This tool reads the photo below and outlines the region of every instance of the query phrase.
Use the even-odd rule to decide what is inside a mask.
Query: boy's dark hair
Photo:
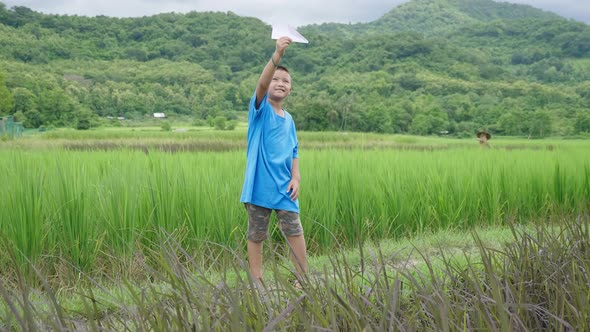
[[[290,74],[289,70],[286,67],[279,65],[277,67],[276,65],[276,70],[282,70]]]

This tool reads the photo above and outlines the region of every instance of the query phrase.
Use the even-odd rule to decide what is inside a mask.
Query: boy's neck
[[[280,116],[284,116],[284,111],[282,107],[282,100],[279,101],[269,100],[269,102],[272,106],[275,113]]]

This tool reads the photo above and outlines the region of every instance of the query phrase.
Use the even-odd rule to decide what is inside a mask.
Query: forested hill
[[[376,21],[367,25],[374,30],[387,29],[393,32],[416,31],[428,35],[447,32],[459,27],[498,20],[538,19],[542,20],[561,19],[558,15],[546,12],[529,6],[495,2],[488,0],[417,0],[408,2],[389,12]]]
[[[498,20],[538,19],[543,21],[555,19],[564,20],[560,16],[526,5],[520,5],[488,0],[414,0],[402,4],[388,12],[376,21],[365,24],[357,24],[353,26],[344,24],[331,23],[318,26],[323,31],[359,32],[364,33],[370,32],[374,33],[393,32],[419,32],[427,36],[447,33],[461,27]]]
[[[590,132],[590,26],[530,7],[484,0],[413,0],[391,10],[375,21],[364,24],[327,24],[303,26],[299,30],[310,40],[310,44],[293,44],[282,63],[290,68],[294,79],[294,91],[286,104],[300,129],[362,131],[429,135],[444,132],[458,136],[472,136],[474,131],[485,128],[498,135],[523,135],[534,137],[553,135],[576,135]],[[202,119],[224,116],[231,118],[246,110],[260,71],[274,49],[274,41],[270,39],[270,27],[258,19],[217,12],[178,14],[171,13],[139,18],[86,17],[42,14],[23,7],[8,8],[0,2],[0,114],[14,114],[29,127],[48,126],[71,126],[83,128],[100,124],[106,116],[124,116],[129,119],[141,119],[156,112]]]

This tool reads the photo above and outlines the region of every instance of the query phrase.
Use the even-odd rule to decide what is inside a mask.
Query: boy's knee
[[[268,233],[266,232],[249,232],[248,235],[247,239],[250,241],[257,243],[260,243],[264,241],[268,238]]]
[[[303,235],[303,229],[300,223],[294,223],[288,224],[282,223],[281,226],[281,230],[283,234],[287,237],[291,237],[296,236]]]
[[[303,230],[300,219],[298,213],[287,211],[279,211],[278,214],[280,227],[283,234],[288,237],[301,235],[303,234]]]

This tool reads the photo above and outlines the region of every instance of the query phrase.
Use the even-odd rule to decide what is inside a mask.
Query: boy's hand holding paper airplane
[[[273,25],[272,30],[271,39],[278,39],[284,36],[289,37],[293,42],[304,43],[308,43],[308,40],[299,33],[296,29],[291,26],[287,25]]]

